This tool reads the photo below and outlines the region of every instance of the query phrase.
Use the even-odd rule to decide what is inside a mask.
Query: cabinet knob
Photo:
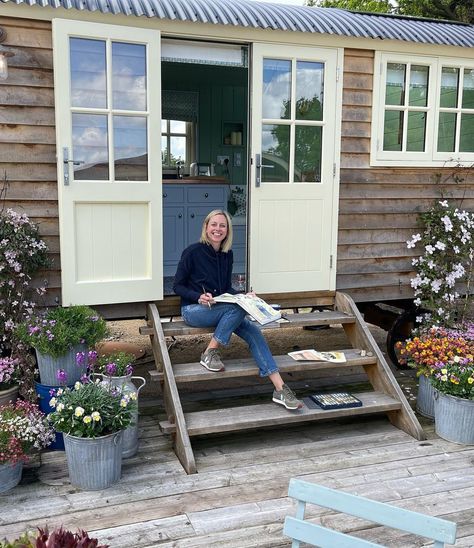
[[[166,198],[167,197],[167,193],[163,193],[163,198]]]
[[[182,218],[182,214],[180,214],[182,213],[178,214],[178,218],[182,219],[180,218]]]
[[[191,213],[190,217],[193,218],[195,217],[195,214],[193,213]]]
[[[207,197],[209,196],[207,192],[206,192],[204,196],[205,198],[209,198]]]

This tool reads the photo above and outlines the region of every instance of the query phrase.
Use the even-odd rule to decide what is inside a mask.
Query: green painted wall
[[[246,184],[247,178],[247,149],[245,145],[248,137],[247,129],[248,103],[248,69],[233,68],[205,65],[173,63],[162,63],[162,88],[168,90],[186,90],[199,92],[199,106],[197,160],[204,163],[215,163],[216,175],[225,175],[223,167],[217,165],[217,156],[229,156],[230,183],[235,184]],[[224,145],[224,133],[231,129],[237,129],[235,123],[242,124],[243,135],[242,146]],[[235,166],[236,154],[241,154],[241,167]]]

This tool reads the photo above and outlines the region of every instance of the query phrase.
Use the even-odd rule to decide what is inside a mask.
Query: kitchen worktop
[[[185,177],[181,179],[171,178],[168,179],[164,177],[162,182],[165,184],[202,184],[200,183],[207,184],[220,184],[228,182],[226,178],[217,176],[188,176],[190,177]]]

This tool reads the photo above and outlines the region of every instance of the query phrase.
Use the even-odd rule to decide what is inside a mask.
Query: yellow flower
[[[447,373],[447,369],[445,368],[443,369],[441,369],[441,373],[444,375],[448,374]]]
[[[59,403],[58,405],[57,403],[57,408],[55,409],[59,412],[61,412],[64,408],[65,407],[63,403]]]
[[[77,380],[74,386],[75,390],[79,390],[81,387],[82,386],[80,382],[78,381]]]
[[[85,410],[81,407],[77,406],[79,407],[76,407],[74,414],[76,417],[80,417],[84,414]]]
[[[120,406],[125,408],[126,406],[127,408],[128,401],[124,398],[122,398],[120,402]]]
[[[129,395],[131,400],[137,400],[137,396],[136,392],[131,392]]]
[[[467,380],[468,383],[471,384],[474,382],[474,378],[473,377],[469,377]]]
[[[58,400],[54,397],[50,399],[49,405],[52,407],[56,407],[57,401]]]
[[[447,381],[447,375],[442,375],[440,379],[440,380],[444,382]]]
[[[96,422],[101,420],[100,413],[96,411],[94,411],[91,415],[93,420]]]
[[[87,424],[88,424],[92,421],[92,417],[90,415],[86,415],[83,419],[83,422]]]

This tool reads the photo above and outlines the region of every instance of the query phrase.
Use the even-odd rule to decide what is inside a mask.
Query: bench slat
[[[253,405],[194,412],[184,414],[189,436],[194,436],[213,433],[237,431],[281,424],[306,422],[317,420],[324,420],[346,416],[364,415],[383,412],[400,410],[401,406],[400,402],[379,392],[366,392],[353,394],[363,402],[362,407],[336,409],[328,410],[304,408],[297,411],[288,411],[283,406],[271,403]],[[164,433],[170,433],[174,431],[174,426],[166,420],[159,424]]]
[[[231,378],[253,376],[258,376],[259,373],[258,368],[253,358],[242,358],[238,359],[224,359],[225,367],[225,371],[214,373],[209,371],[197,362],[178,364],[173,365],[175,379],[178,384],[199,381],[220,380],[224,378]],[[347,361],[344,363],[339,363],[308,361],[296,361],[287,355],[273,356],[281,373],[320,370],[326,369],[343,368],[358,366],[367,366],[376,365],[376,357],[360,356],[360,351],[351,348],[343,350]],[[156,371],[150,371],[151,380],[158,381],[163,378],[163,373]]]

